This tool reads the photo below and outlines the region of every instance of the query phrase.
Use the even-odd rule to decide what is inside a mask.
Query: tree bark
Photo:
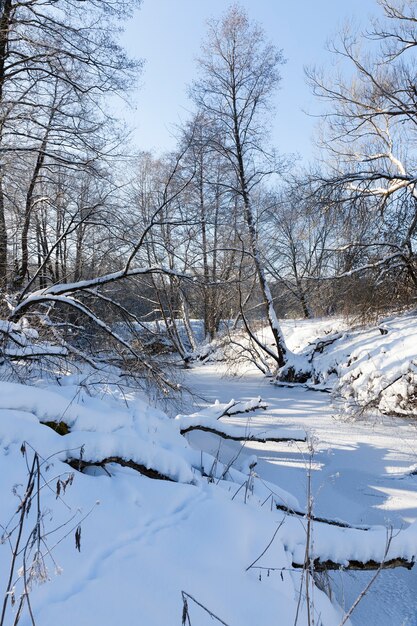
[[[272,296],[260,258],[260,254],[255,223],[248,190],[242,153],[242,149],[237,127],[237,116],[235,122],[235,138],[239,167],[239,175],[244,211],[244,216],[248,229],[252,254],[262,296],[266,311],[268,322],[273,335],[277,352],[276,359],[279,368],[285,366],[287,350],[282,332],[280,328],[275,310]]]
[[[5,0],[1,3],[0,26],[0,107],[3,102],[3,98],[5,75],[5,64],[8,53],[7,46],[12,15],[12,0]],[[7,247],[8,243],[4,203],[3,180],[3,165],[0,160],[0,289],[5,288],[7,283]],[[2,139],[3,120],[0,118],[0,144]]]
[[[328,560],[323,561],[317,558],[306,563],[299,563],[293,562],[292,564],[293,568],[308,569],[314,572],[324,572],[330,570],[339,570],[372,571],[383,569],[391,569],[401,567],[411,570],[414,566],[414,562],[400,557],[399,557],[385,561],[379,562],[373,560],[367,561],[352,560],[347,562],[347,564],[343,564]]]

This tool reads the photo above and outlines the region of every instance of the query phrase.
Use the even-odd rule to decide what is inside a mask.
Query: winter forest
[[[142,0],[0,0],[0,626],[113,626],[117,624],[159,626],[417,626],[417,332],[417,86],[417,0],[374,0],[373,15],[360,26],[348,21],[328,42],[325,67],[306,57],[305,79],[316,104],[314,159],[283,151],[273,140],[272,125],[287,94],[283,76],[287,55],[251,14],[251,3],[228,4],[214,17],[208,7],[204,34],[187,91],[188,113],[175,126],[173,147],[164,151],[143,150],[121,112],[146,73],[146,59],[132,57],[123,42],[122,33],[135,15],[140,22]],[[176,50],[170,50],[168,62],[175,73]]]

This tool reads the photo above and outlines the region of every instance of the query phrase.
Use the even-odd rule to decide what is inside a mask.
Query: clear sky
[[[195,60],[206,31],[205,23],[208,18],[221,16],[230,4],[227,0],[143,0],[141,8],[127,26],[122,42],[130,54],[145,59],[145,64],[140,86],[133,96],[134,111],[126,114],[128,121],[135,126],[134,141],[141,150],[152,150],[157,154],[174,146],[175,125],[186,119],[192,106],[187,97],[186,88],[196,74]],[[332,62],[332,55],[326,50],[326,43],[347,20],[354,20],[356,24],[368,25],[370,17],[380,15],[381,9],[375,0],[242,0],[238,3],[247,9],[249,17],[262,25],[269,40],[282,50],[288,62],[281,68],[282,82],[275,101],[276,117],[271,122],[271,136],[274,146],[282,153],[299,153],[310,159],[312,155],[311,140],[316,121],[304,112],[317,113],[319,108],[305,82],[304,67],[311,65],[325,66]]]

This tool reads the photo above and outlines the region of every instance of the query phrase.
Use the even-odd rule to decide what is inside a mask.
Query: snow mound
[[[12,383],[0,383],[0,472],[2,541],[0,545],[0,567],[3,588],[7,586],[10,558],[17,537],[15,521],[28,499],[33,503],[24,516],[21,544],[11,586],[6,597],[17,599],[14,608],[9,602],[7,615],[11,622],[25,588],[25,563],[32,611],[41,626],[68,626],[72,623],[110,625],[140,621],[148,626],[180,624],[185,597],[191,621],[203,626],[213,623],[210,611],[231,626],[274,625],[278,614],[282,626],[293,625],[297,613],[299,626],[308,624],[304,567],[308,534],[313,532],[311,559],[328,560],[347,567],[352,559],[380,560],[400,558],[411,564],[417,551],[417,532],[414,526],[394,535],[387,549],[386,528],[361,529],[330,526],[319,519],[308,524],[295,498],[279,486],[270,484],[256,474],[256,457],[239,470],[193,447],[181,433],[184,424],[219,425],[226,412],[263,410],[265,405],[259,397],[241,404],[233,401],[171,419],[132,393],[120,403],[114,396],[93,397],[75,384],[43,388]],[[341,611],[316,587],[312,611],[323,626],[336,626],[341,621]],[[33,458],[39,459],[39,480],[33,493],[24,486]],[[27,626],[32,622],[25,609],[18,623]]]
[[[303,351],[303,357],[311,364],[313,382],[333,388],[351,406],[366,409],[376,409],[385,414],[415,417],[417,398],[417,314],[414,312],[386,319],[376,326],[349,331],[325,337]]]

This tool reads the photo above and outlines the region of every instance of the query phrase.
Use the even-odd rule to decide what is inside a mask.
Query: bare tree
[[[210,119],[198,112],[183,131],[182,143],[192,134],[192,139],[185,155],[185,164],[194,171],[193,180],[181,202],[183,207],[189,218],[188,238],[190,242],[190,256],[197,281],[194,297],[190,301],[196,312],[204,320],[204,336],[213,340],[219,329],[221,320],[228,316],[233,309],[233,290],[232,281],[237,271],[236,263],[239,256],[237,249],[238,241],[237,225],[239,218],[236,197],[229,192],[229,186],[233,186],[234,171],[229,162],[225,160],[213,146],[213,128]]]
[[[252,200],[253,190],[265,176],[277,168],[273,156],[265,151],[265,113],[270,110],[270,99],[280,81],[278,68],[283,62],[282,53],[265,40],[264,32],[256,25],[251,24],[245,12],[234,4],[221,20],[211,20],[208,25],[208,34],[199,62],[200,78],[192,85],[191,94],[198,108],[214,126],[211,141],[212,147],[233,167],[234,179],[232,184],[226,182],[227,191],[237,198],[248,235],[250,248],[269,325],[273,334],[275,345],[274,357],[279,368],[285,364],[286,347],[274,308],[273,300],[267,280],[259,249],[256,213]]]
[[[116,40],[117,22],[125,17],[139,4],[139,0],[90,0],[82,3],[76,0],[4,0],[0,5],[0,279],[4,286],[7,277],[8,217],[10,198],[17,197],[14,188],[20,183],[27,186],[21,191],[22,205],[19,210],[21,217],[20,252],[14,278],[18,287],[23,283],[28,271],[28,238],[40,184],[46,171],[50,178],[59,167],[93,169],[98,159],[111,153],[121,140],[119,134],[110,132],[113,122],[101,106],[103,97],[109,93],[119,93],[129,88],[140,64],[128,59]],[[17,182],[10,172],[18,167],[21,161],[33,173]]]
[[[329,249],[333,244],[335,223],[332,210],[314,187],[309,172],[301,172],[277,194],[269,194],[268,209],[262,218],[262,230],[268,243],[264,253],[268,271],[275,281],[287,309],[287,314],[297,314],[307,318],[312,317],[316,311],[323,312],[326,308],[326,301],[323,277],[328,277],[333,270],[332,263],[334,255]]]
[[[309,76],[316,94],[328,103],[322,143],[331,156],[327,173],[322,178],[322,187],[333,199],[342,219],[339,237],[339,251],[348,263],[338,274],[341,278],[355,274],[373,277],[373,282],[380,285],[395,278],[394,283],[403,285],[406,293],[410,288],[416,295],[417,285],[417,259],[415,250],[417,234],[417,202],[415,149],[417,101],[415,90],[415,49],[417,37],[417,16],[414,3],[391,0],[380,0],[380,4],[384,12],[384,19],[376,21],[367,36],[371,50],[364,54],[359,37],[346,29],[342,34],[339,43],[333,46],[333,52],[343,58],[353,70],[352,79],[347,79],[342,76],[325,77],[320,71],[310,71]]]

